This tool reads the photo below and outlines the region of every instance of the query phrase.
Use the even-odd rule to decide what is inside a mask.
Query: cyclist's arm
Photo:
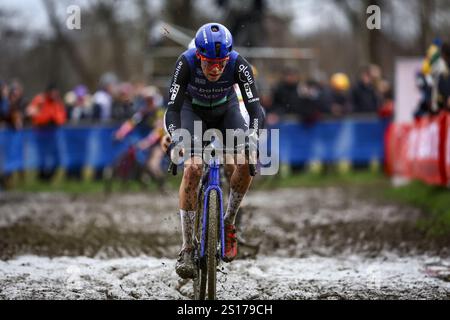
[[[122,140],[125,136],[126,136],[140,123],[141,123],[146,116],[142,110],[136,112],[132,117],[124,122],[117,131],[115,135],[116,139]]]
[[[172,77],[171,84],[169,91],[169,99],[168,106],[167,110],[165,114],[165,127],[168,132],[171,136],[175,130],[180,128],[181,123],[180,118],[180,112],[185,98],[185,94],[186,90],[189,80],[190,76],[190,72],[188,62],[184,56],[180,56],[176,63],[175,70]]]
[[[255,81],[251,66],[243,57],[239,56],[236,61],[235,74],[235,80],[239,87],[242,94],[243,100],[246,108],[249,115],[250,120],[249,127],[250,130],[254,129],[256,132],[264,127],[264,123],[265,117],[264,112],[260,103]]]

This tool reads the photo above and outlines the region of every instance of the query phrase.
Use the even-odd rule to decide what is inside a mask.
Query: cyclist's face
[[[199,57],[201,61],[201,67],[204,74],[207,79],[212,82],[219,80],[229,59],[228,57],[223,59],[211,59],[205,58],[199,55]]]

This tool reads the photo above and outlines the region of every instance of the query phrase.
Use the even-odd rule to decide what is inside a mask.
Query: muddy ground
[[[353,187],[326,187],[252,191],[245,200],[242,218],[242,237],[259,247],[240,246],[240,258],[230,264],[220,264],[218,299],[450,299],[450,236],[433,237],[418,229],[417,222],[426,214],[417,209],[397,204],[386,203],[366,195],[364,191]],[[181,242],[177,198],[146,193],[102,195],[73,195],[53,193],[2,193],[0,199],[0,299],[192,299],[192,284],[179,281],[174,271],[175,258]]]

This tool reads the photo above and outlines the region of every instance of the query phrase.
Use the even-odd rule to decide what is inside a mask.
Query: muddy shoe
[[[237,248],[238,244],[236,234],[236,229],[235,225],[231,224],[225,223],[225,254],[223,260],[226,262],[230,262],[236,258],[237,254]]]
[[[182,249],[179,254],[176,264],[175,269],[177,274],[183,279],[191,279],[195,278],[196,274],[196,270],[193,259],[193,253],[192,249]]]

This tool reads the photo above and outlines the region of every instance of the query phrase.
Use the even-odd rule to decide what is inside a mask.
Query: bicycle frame
[[[200,258],[204,258],[205,254],[206,230],[209,200],[209,195],[212,190],[216,190],[219,196],[220,208],[220,230],[221,252],[221,259],[223,260],[225,253],[225,239],[224,224],[223,201],[223,196],[222,191],[220,187],[220,165],[217,159],[214,158],[210,160],[209,167],[209,174],[208,181],[206,185],[207,187],[204,193],[203,217],[202,226],[202,231],[200,249]]]

